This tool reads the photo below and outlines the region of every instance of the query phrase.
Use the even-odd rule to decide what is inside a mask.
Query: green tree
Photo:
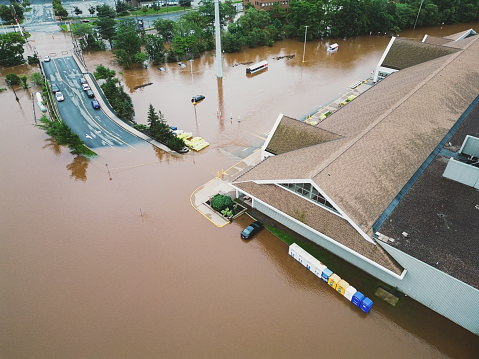
[[[151,103],[150,103],[148,112],[147,121],[150,127],[151,128],[156,126],[159,121],[159,116],[156,112],[155,109]]]
[[[236,14],[236,9],[233,5],[231,0],[226,0],[223,2],[219,2],[219,6],[220,24],[223,26],[229,25],[227,24],[233,20]],[[205,18],[206,24],[209,26],[214,26],[215,19],[214,2],[213,0],[201,0],[197,9],[198,13]]]
[[[133,7],[125,1],[118,1],[116,4],[116,12],[117,12],[119,16],[124,16],[128,15],[128,12],[134,9],[133,8]]]
[[[6,83],[10,86],[19,85],[21,81],[20,77],[17,74],[13,73],[8,73],[5,77],[5,79]]]
[[[29,87],[27,82],[28,78],[26,75],[22,75],[24,76],[20,76],[21,86],[23,89],[27,89]]]
[[[24,8],[20,5],[16,3],[12,3],[12,4],[8,6],[6,5],[0,5],[0,18],[5,22],[11,23],[15,23],[15,17],[19,20],[23,20],[24,18]]]
[[[83,11],[77,7],[75,5],[74,10],[75,15],[79,16],[79,15],[83,13]]]
[[[52,121],[48,119],[45,115],[43,115],[37,127],[44,129],[48,135],[53,137],[59,145],[67,145],[70,150],[72,154],[79,154],[90,157],[92,156],[96,156],[96,153],[92,151],[84,145],[84,143],[77,134],[73,133],[66,123],[62,121]]]
[[[6,67],[20,65],[25,62],[24,56],[23,58],[25,39],[20,33],[10,32],[9,33],[0,35],[0,66]]]
[[[187,7],[191,7],[191,4],[192,0],[179,0],[179,5],[183,7],[184,9],[185,11]]]
[[[114,78],[116,74],[115,70],[112,70],[108,68],[101,64],[97,66],[95,71],[94,74],[95,79],[103,79]]]
[[[116,17],[116,13],[114,8],[108,5],[104,4],[100,5],[98,5],[96,6],[97,16],[99,18],[105,18],[107,17],[112,19]]]
[[[179,151],[186,146],[184,140],[175,136],[176,135],[171,135],[168,139],[166,143],[167,146],[171,149],[175,151]]]
[[[81,23],[74,26],[72,31],[74,36],[79,39],[79,43],[83,51],[84,50],[94,50],[96,51],[105,49],[105,45],[102,40],[100,36],[94,29],[91,25]]]
[[[158,19],[153,22],[153,25],[159,36],[160,35],[164,40],[164,41],[169,42],[174,38],[176,31],[176,24],[173,20],[169,20]]]
[[[133,106],[131,98],[128,94],[124,92],[123,86],[119,85],[119,79],[110,77],[106,79],[105,83],[102,85],[102,89],[106,97],[111,105],[113,109],[119,117],[125,120],[129,121],[133,121],[135,112]]]
[[[146,43],[145,50],[153,62],[154,65],[158,65],[158,64],[163,62],[165,58],[165,48],[163,39],[157,35],[147,34],[145,37]]]
[[[132,63],[136,63],[140,58],[138,53],[141,53],[142,40],[140,36],[137,32],[136,22],[132,19],[128,19],[118,23],[116,27],[116,33],[113,39],[114,54],[119,64],[125,68],[129,68]]]
[[[113,47],[112,43],[114,37],[116,33],[115,25],[115,21],[113,18],[109,17],[98,17],[96,24],[98,28],[98,31],[102,39],[107,40],[109,43],[111,48]]]
[[[43,75],[39,72],[35,72],[30,75],[30,82],[35,85],[42,85],[44,80],[43,77]]]
[[[16,101],[19,101],[19,99],[15,91],[14,85],[18,85],[20,83],[20,79],[17,74],[12,73],[10,73],[6,75],[5,80],[8,86],[11,87],[13,92],[15,96]]]

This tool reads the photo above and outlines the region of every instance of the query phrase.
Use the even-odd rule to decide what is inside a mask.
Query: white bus
[[[261,70],[269,68],[268,67],[268,62],[266,61],[261,61],[246,68],[246,74],[251,74]]]

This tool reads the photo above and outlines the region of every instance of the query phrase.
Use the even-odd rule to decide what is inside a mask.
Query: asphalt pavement
[[[103,147],[121,147],[133,149],[141,143],[148,142],[167,151],[171,152],[168,148],[152,140],[118,118],[106,104],[95,80],[78,65],[73,56],[66,56],[52,59],[48,62],[42,62],[45,75],[50,84],[56,84],[64,96],[65,100],[60,102],[54,100],[59,113],[64,122],[71,128],[74,133],[78,134],[88,147],[93,149]],[[91,103],[92,99],[87,96],[80,83],[82,77],[86,78],[97,100],[100,104],[101,109],[94,109]]]

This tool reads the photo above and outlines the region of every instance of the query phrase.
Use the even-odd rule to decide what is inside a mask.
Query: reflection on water
[[[98,157],[88,160],[70,155],[34,125],[30,110],[32,103],[26,91],[19,91],[20,107],[10,91],[0,94],[0,106],[6,115],[0,122],[0,150],[2,169],[0,186],[0,358],[13,358],[257,358],[340,357],[369,358],[387,356],[393,358],[473,358],[477,356],[478,338],[416,303],[407,300],[395,308],[377,299],[371,312],[367,316],[288,256],[287,246],[265,230],[248,243],[239,239],[239,233],[252,219],[245,216],[222,228],[217,228],[192,208],[189,199],[194,190],[237,162],[242,153],[263,142],[279,112],[298,117],[334,97],[346,87],[372,71],[389,40],[381,35],[336,40],[341,46],[336,54],[326,55],[326,40],[306,44],[305,64],[301,63],[303,42],[291,40],[280,42],[272,48],[260,48],[224,56],[224,78],[220,81],[215,77],[214,54],[207,54],[193,63],[195,92],[207,97],[195,107],[191,103],[191,71],[168,63],[164,74],[155,68],[126,70],[119,75],[132,96],[138,123],[146,123],[149,103],[163,112],[169,124],[205,138],[211,145],[203,151],[183,155],[168,154],[145,143],[132,149],[99,148]],[[264,60],[271,62],[269,71],[248,80],[242,62]],[[84,54],[91,71],[100,63],[120,71],[109,53]],[[134,86],[148,82],[154,84],[135,91]],[[68,44],[59,44],[60,34],[52,45],[60,49]],[[296,55],[292,60],[272,58],[290,54]],[[46,50],[49,42],[35,34]]]
[[[82,156],[75,156],[72,163],[66,166],[67,170],[71,171],[71,175],[70,177],[74,178],[76,180],[86,181],[87,179],[86,173],[89,164],[89,160],[86,158]]]
[[[57,141],[53,138],[50,137],[50,138],[45,139],[46,144],[41,148],[46,149],[51,149],[56,156],[59,156],[61,153],[61,151],[64,146],[59,145]]]

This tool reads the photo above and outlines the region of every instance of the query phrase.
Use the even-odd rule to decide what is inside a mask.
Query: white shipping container
[[[319,263],[321,264],[317,265],[314,271],[314,274],[319,277],[321,277],[322,272],[327,268],[327,266],[323,264]]]
[[[344,293],[344,297],[350,301],[352,300],[352,298],[357,291],[353,286],[349,286],[345,291]]]

